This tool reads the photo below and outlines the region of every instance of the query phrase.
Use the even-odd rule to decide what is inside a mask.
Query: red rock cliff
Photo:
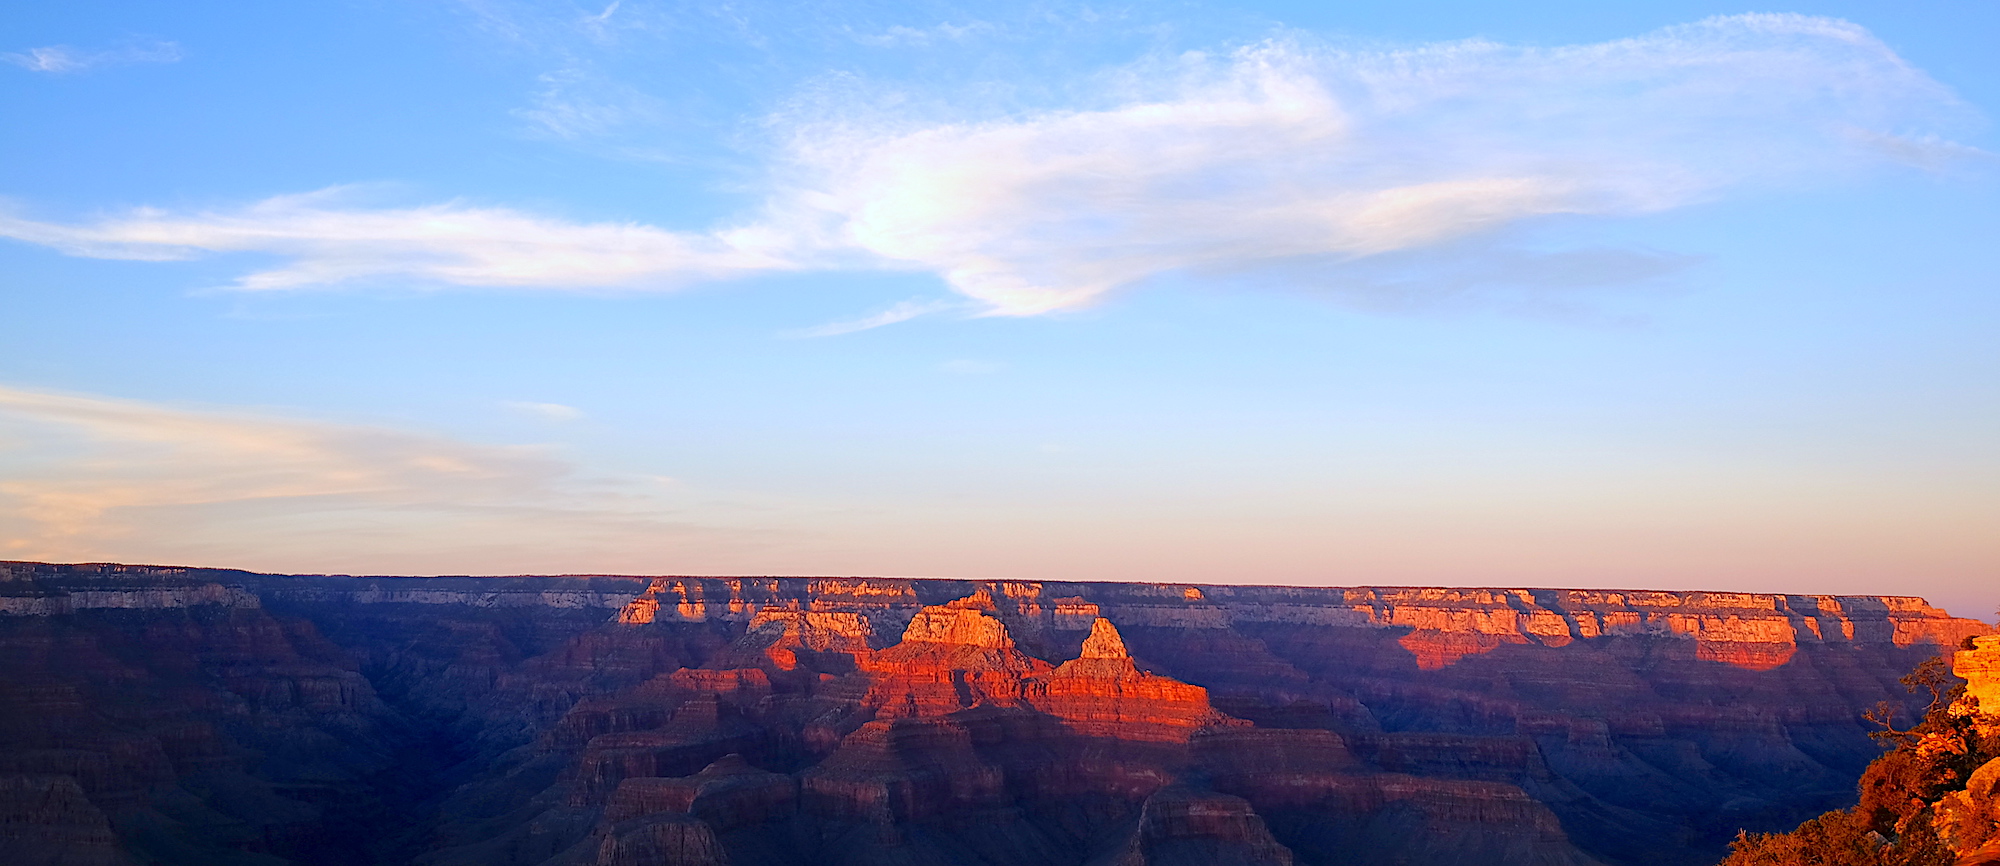
[[[1966,681],[1966,699],[1974,710],[1984,715],[2000,718],[2000,636],[1982,636],[1973,639],[1973,646],[1957,652],[1953,655],[1953,673]]]
[[[193,569],[0,564],[0,837],[77,862],[221,862],[239,857],[331,865],[401,858],[441,866],[670,862],[763,863],[1352,862],[1551,864],[1712,862],[1737,828],[1774,829],[1838,804],[1875,750],[1859,711],[1910,697],[1895,680],[1918,661],[1990,629],[1909,598],[1603,590],[1288,587],[823,578],[578,577],[422,578],[263,575]],[[1989,672],[1982,647],[1957,660],[1983,702]]]

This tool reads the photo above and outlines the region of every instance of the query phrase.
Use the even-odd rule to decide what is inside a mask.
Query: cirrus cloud
[[[301,570],[366,570],[396,563],[429,562],[453,569],[475,561],[492,570],[574,569],[579,561],[634,563],[692,548],[708,553],[756,548],[788,533],[731,521],[727,506],[708,505],[698,522],[639,479],[592,478],[544,447],[492,445],[385,427],[327,422],[231,408],[185,407],[92,395],[0,387],[0,554],[53,561],[182,559]],[[569,410],[555,404],[528,404],[543,410]]]
[[[116,259],[181,260],[206,252],[263,252],[287,258],[284,266],[248,274],[237,281],[237,288],[252,290],[288,289],[391,278],[469,287],[608,288],[667,285],[791,267],[759,227],[703,233],[677,232],[633,223],[576,223],[511,210],[451,203],[409,208],[371,209],[347,204],[351,190],[337,188],[306,194],[275,197],[235,211],[177,214],[146,208],[86,225],[56,225],[0,215],[0,235],[47,245],[73,255]]]
[[[854,243],[889,260],[919,264],[999,313],[1029,314],[1072,308],[1159,273],[1189,269],[1236,270],[1313,256],[1343,262],[1435,245],[1546,214],[1626,217],[1704,201],[1747,186],[1822,182],[1887,159],[1923,163],[1949,150],[1949,143],[1924,136],[1963,120],[1966,112],[1951,94],[1855,24],[1787,14],[1714,19],[1604,44],[1542,49],[1471,40],[1396,51],[1341,51],[1295,41],[1269,42],[1221,56],[1194,54],[1125,72],[1119,105],[995,121],[922,125],[885,132],[868,124],[826,122],[801,129],[794,153],[814,174],[809,196],[837,214]]]
[[[522,414],[549,421],[562,422],[574,421],[582,417],[584,413],[577,408],[564,404],[528,401],[509,401],[504,404],[507,408]]]
[[[570,468],[533,449],[469,445],[444,438],[369,427],[329,424],[228,411],[182,409],[128,400],[0,387],[0,421],[7,433],[0,455],[19,458],[0,485],[4,511],[23,524],[40,528],[31,535],[57,537],[90,531],[119,510],[254,501],[269,503],[343,500],[402,505],[441,501],[488,502],[543,498]]]
[[[73,225],[0,217],[0,233],[84,256],[167,259],[214,251],[276,253],[284,263],[240,278],[241,289],[281,289],[387,279],[434,285],[555,289],[658,288],[769,271],[861,267],[930,271],[992,315],[1033,315],[1077,308],[1161,274],[1239,272],[1317,261],[1338,279],[1342,266],[1397,252],[1434,248],[1546,216],[1623,217],[1672,209],[1746,190],[1826,183],[1885,162],[1932,168],[1980,152],[1949,140],[1973,112],[1858,25],[1791,14],[1722,17],[1601,44],[1536,49],[1470,40],[1395,50],[1344,50],[1297,38],[1138,64],[1109,75],[1097,103],[997,118],[906,118],[823,106],[812,120],[786,120],[760,207],[730,228],[683,233],[639,224],[589,224],[456,203],[392,210],[340,205],[337,191],[273,198],[236,211],[178,214],[148,209]]]
[[[134,63],[172,63],[182,59],[181,49],[175,42],[157,41],[136,42],[99,50],[79,49],[65,45],[53,45],[31,48],[18,52],[0,53],[0,59],[33,72],[60,74],[81,72],[96,67]]]

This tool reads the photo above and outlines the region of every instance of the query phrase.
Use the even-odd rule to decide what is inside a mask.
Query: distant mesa
[[[11,864],[247,863],[562,866],[646,864],[1296,864],[1375,863],[1570,866],[1707,866],[1739,829],[1785,829],[1844,796],[1877,749],[1860,714],[1880,701],[1919,705],[1895,680],[1920,661],[1977,638],[1954,662],[1981,706],[2000,705],[2000,636],[1913,598],[1603,590],[1240,586],[858,578],[555,577],[439,578],[296,576],[142,566],[0,563],[0,850]]]

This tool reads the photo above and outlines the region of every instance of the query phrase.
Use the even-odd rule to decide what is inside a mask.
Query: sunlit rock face
[[[1062,720],[1069,729],[1085,735],[1137,741],[1185,742],[1197,731],[1217,725],[1247,725],[1214,710],[1205,689],[1138,669],[1112,622],[1101,617],[1094,620],[1091,633],[1082,644],[1080,657],[1062,663],[1047,675],[1030,680],[1030,706]]]
[[[372,578],[21,563],[0,565],[0,863],[83,864],[762,864],[1695,864],[1715,861],[1738,828],[1782,828],[1850,799],[1859,769],[1877,753],[1859,713],[1881,701],[1915,702],[1896,679],[1922,660],[1991,630],[1909,598],[1593,590],[1284,587],[837,578]],[[2000,638],[1985,638],[1953,660],[1979,707],[2000,706]],[[1973,823],[1992,806],[1990,792],[1956,806]]]
[[[1947,794],[1935,807],[1940,838],[1959,856],[1957,866],[2000,866],[2000,758],[1986,763],[1972,773],[1964,790]],[[1973,637],[1968,646],[1952,655],[1953,674],[1966,681],[1964,695],[1951,707],[1954,712],[1973,717],[1974,729],[1985,738],[2000,737],[2000,636]],[[1954,742],[1946,747],[1962,745]]]
[[[1995,717],[1996,724],[2000,724],[2000,636],[1986,636],[1972,638],[1972,646],[1953,654],[1953,674],[1966,681],[1965,701],[1968,709],[1983,716]]]

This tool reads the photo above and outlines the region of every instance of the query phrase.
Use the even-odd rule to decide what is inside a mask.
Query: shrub
[[[1892,748],[1869,765],[1859,783],[1860,803],[1852,809],[1830,812],[1809,820],[1789,833],[1739,834],[1722,866],[1949,866],[1955,858],[1933,827],[1936,806],[1945,795],[1964,789],[1973,770],[2000,755],[2000,738],[1983,741],[1969,716],[1952,708],[1963,692],[1963,684],[1955,685],[1942,656],[1924,662],[1901,680],[1910,691],[1929,690],[1932,700],[1923,720],[1906,730],[1896,728],[1891,705],[1884,703],[1865,716],[1883,729],[1872,735],[1892,744]]]

